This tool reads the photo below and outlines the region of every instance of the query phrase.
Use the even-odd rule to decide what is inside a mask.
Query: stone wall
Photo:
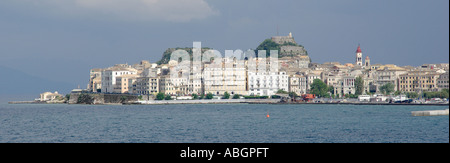
[[[138,100],[138,96],[134,95],[124,94],[87,94],[93,98],[93,104],[117,104],[133,102]],[[67,103],[72,104],[77,104],[79,96],[82,95],[79,93],[72,93],[70,96],[69,102]]]
[[[293,55],[294,56],[300,55],[304,56],[302,55],[307,55],[306,52],[303,47],[297,46],[281,46],[280,49],[281,50],[280,53],[281,56],[289,56]]]
[[[272,36],[272,41],[274,41],[275,43],[282,44],[287,43],[291,42],[289,43],[293,43],[297,44],[294,39],[293,37],[285,36],[274,36],[273,38]]]

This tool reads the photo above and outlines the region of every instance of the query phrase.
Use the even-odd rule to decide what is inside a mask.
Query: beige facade
[[[395,68],[383,67],[383,69],[379,69],[373,73],[373,79],[374,83],[372,84],[376,85],[377,89],[377,92],[379,92],[379,88],[388,83],[390,83],[394,85],[395,86],[394,91],[399,91],[399,84],[398,79],[400,76],[401,75],[405,74],[408,72],[404,69],[400,68]]]
[[[90,70],[90,78],[89,82],[88,87],[87,86],[88,91],[93,92],[101,92],[102,80],[101,74],[102,74],[103,69],[95,68]]]
[[[206,65],[203,72],[204,76],[204,86],[205,94],[210,93],[217,95],[222,95],[226,92],[232,95],[235,94],[243,95],[247,95],[247,91],[246,87],[247,85],[246,81],[246,77],[247,72],[243,65],[232,64],[232,67],[226,67],[224,62],[223,64],[216,64]]]
[[[130,66],[125,64],[119,64],[109,68],[103,70],[101,74],[102,81],[101,82],[101,92],[104,93],[117,93],[118,91],[118,89],[115,90],[116,86],[116,82],[121,80],[117,80],[116,78],[123,75],[137,75],[138,73],[138,71]],[[122,86],[121,84],[120,87]]]
[[[306,94],[307,93],[306,90],[307,88],[306,83],[306,77],[297,75],[291,75],[289,78],[289,92],[294,92],[298,95]]]
[[[189,94],[188,87],[188,79],[186,78],[172,78],[168,75],[166,75],[161,77],[160,76],[159,85],[160,83],[159,92],[170,95],[187,95]]]
[[[130,75],[123,75],[116,77],[116,83],[114,86],[114,93],[133,93],[132,91],[133,87],[132,87],[134,82],[135,82],[138,76],[139,75],[132,74]]]
[[[136,78],[136,83],[133,83],[133,91],[135,94],[150,95],[155,95],[160,92],[159,91],[160,84],[159,86],[160,78],[158,77],[140,77]]]
[[[439,78],[439,74],[435,72],[428,70],[415,70],[399,76],[399,87],[400,91],[405,92],[412,92],[431,91],[435,91],[437,88],[437,79]]]

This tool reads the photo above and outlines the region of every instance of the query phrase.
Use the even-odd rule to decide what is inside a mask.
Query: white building
[[[102,82],[101,92],[104,93],[112,93],[114,92],[114,88],[116,85],[117,78],[118,76],[127,75],[137,75],[137,70],[133,68],[121,65],[116,65],[116,66],[108,68],[104,70],[103,70],[101,75],[102,79],[101,84]]]
[[[64,97],[64,96],[60,94],[56,91],[54,93],[50,92],[47,92],[40,94],[40,96],[39,100],[42,101],[52,101],[58,98],[60,98]]]
[[[289,80],[288,75],[284,72],[256,72],[258,73],[252,72],[248,72],[248,83],[249,95],[268,96],[270,96],[276,94],[278,90],[281,90],[288,91],[289,85]]]

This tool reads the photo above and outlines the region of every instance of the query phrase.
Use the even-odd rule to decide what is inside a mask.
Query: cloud
[[[63,0],[65,1],[57,0],[14,0],[22,2],[14,2],[21,5],[25,4],[28,6],[39,7],[46,10],[51,10],[52,14],[58,14],[74,16],[79,16],[93,18],[103,18],[116,20],[135,21],[157,21],[180,22],[188,22],[192,20],[199,20],[214,16],[220,13],[207,3],[206,0]]]

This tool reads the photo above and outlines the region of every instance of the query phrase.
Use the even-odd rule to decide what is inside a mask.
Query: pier
[[[445,109],[447,110],[437,110],[421,111],[412,111],[412,116],[442,116],[447,115],[448,117],[449,113],[449,109]]]

